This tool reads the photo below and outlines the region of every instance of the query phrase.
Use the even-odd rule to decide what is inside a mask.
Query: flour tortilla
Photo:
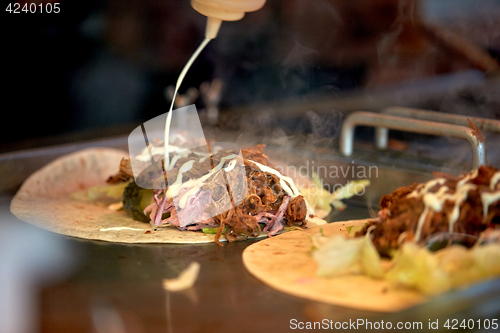
[[[205,243],[214,242],[215,235],[208,235],[202,232],[182,231],[173,226],[159,228],[155,231],[150,224],[135,221],[123,211],[115,211],[90,203],[78,201],[69,197],[73,193],[82,191],[91,187],[105,184],[105,180],[111,175],[116,173],[120,162],[123,157],[128,157],[125,151],[108,148],[92,148],[73,153],[62,157],[52,162],[30,176],[24,183],[11,202],[11,212],[20,219],[41,228],[64,235],[87,239],[126,243]],[[101,229],[118,227],[133,228],[127,229],[102,231]],[[325,223],[323,220],[317,219],[318,224]],[[309,221],[310,225],[315,226],[315,222]],[[263,233],[261,237],[267,236]]]
[[[316,277],[317,265],[311,254],[311,241],[309,237],[319,232],[320,227],[304,230],[291,232],[276,236],[253,244],[245,249],[243,253],[243,262],[248,271],[258,279],[275,289],[288,294],[316,301],[358,309],[380,312],[396,312],[424,302],[426,298],[418,292],[406,289],[395,289],[390,287],[385,280],[376,280],[360,275],[350,275],[332,278],[322,278]],[[363,226],[369,220],[354,220],[356,221],[336,222],[322,226],[323,233],[327,236],[336,234],[347,235],[347,226]]]

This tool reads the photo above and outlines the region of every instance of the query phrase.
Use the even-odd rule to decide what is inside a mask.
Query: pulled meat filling
[[[435,180],[424,184],[415,184],[400,188],[381,198],[379,216],[378,220],[369,222],[356,236],[364,235],[370,227],[374,226],[372,233],[373,243],[381,255],[389,255],[392,250],[398,248],[403,241],[414,240],[422,243],[430,237],[439,233],[454,233],[467,234],[479,238],[480,234],[486,231],[500,228],[500,171],[490,166],[481,166],[480,168],[458,178],[440,173],[435,173]]]
[[[167,189],[154,189],[154,202],[145,208],[144,213],[149,216],[152,225],[158,227],[168,225],[172,225],[181,230],[199,230],[205,228],[218,228],[215,239],[218,244],[222,245],[219,240],[222,235],[229,241],[257,236],[262,232],[261,227],[271,237],[283,229],[285,225],[290,225],[297,223],[302,226],[306,226],[307,210],[305,199],[299,195],[292,198],[291,194],[284,191],[277,176],[260,170],[257,165],[250,161],[254,161],[268,167],[273,167],[268,158],[263,152],[265,145],[259,145],[242,150],[248,192],[245,198],[239,205],[233,207],[221,214],[214,216],[210,213],[210,206],[215,205],[221,207],[231,207],[225,193],[230,192],[241,193],[241,186],[246,180],[235,177],[230,179],[225,179],[217,174],[211,175],[197,193],[188,197],[186,207],[177,212],[172,199],[166,196]],[[185,162],[195,159],[192,168],[182,174],[183,183],[191,179],[197,179],[205,174],[211,167],[220,163],[223,157],[229,155],[231,151],[222,151],[203,160],[193,153],[186,157],[179,158],[175,168],[167,172],[167,178],[176,179],[180,168]],[[116,183],[133,179],[132,169],[129,160],[123,159],[120,164],[119,173],[108,178],[108,183]],[[184,224],[180,221],[191,221],[193,216],[206,218],[196,223],[190,224]],[[164,174],[155,174],[153,184],[164,180]],[[181,189],[178,196],[182,196],[185,190]],[[227,167],[228,161],[223,165]]]

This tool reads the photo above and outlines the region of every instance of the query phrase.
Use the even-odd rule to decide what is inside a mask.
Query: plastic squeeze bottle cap
[[[261,8],[265,4],[265,0],[191,0],[191,4],[194,9],[207,17],[207,21],[205,35],[206,38],[212,39],[216,37],[222,21],[234,21],[239,20],[244,17],[245,13],[255,11]]]

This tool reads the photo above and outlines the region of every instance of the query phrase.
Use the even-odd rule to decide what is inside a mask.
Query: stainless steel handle
[[[475,117],[469,117],[460,115],[448,114],[440,112],[425,110],[402,107],[390,107],[383,110],[381,114],[388,114],[408,118],[422,120],[433,121],[441,123],[465,126],[465,127],[469,127],[469,119],[477,127],[483,131],[498,134],[500,134],[500,121],[491,119]],[[375,139],[377,148],[383,150],[387,149],[388,145],[388,129],[383,127],[376,127]]]
[[[468,119],[475,124],[475,126],[486,132],[500,134],[500,121],[498,120],[491,119],[450,114],[440,112],[400,107],[388,107],[381,112],[384,114],[388,114],[402,117],[422,120],[426,120],[469,127]]]
[[[483,142],[480,142],[474,134],[472,129],[462,126],[439,123],[425,120],[418,120],[389,115],[370,112],[359,111],[349,114],[345,119],[342,128],[340,142],[340,147],[341,153],[345,156],[351,156],[353,149],[354,131],[356,127],[362,125],[367,126],[378,127],[386,131],[390,129],[416,133],[460,138],[468,141],[471,146],[472,152],[472,168],[474,169],[485,164],[486,158],[485,146]],[[387,134],[383,136],[387,139]],[[378,147],[381,142],[377,142]]]

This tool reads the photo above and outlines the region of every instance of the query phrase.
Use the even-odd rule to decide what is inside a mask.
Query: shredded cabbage
[[[402,246],[395,254],[393,260],[393,266],[386,275],[386,279],[395,285],[399,285],[414,288],[426,294],[430,295],[440,293],[446,291],[451,287],[450,282],[444,271],[440,268],[438,258],[431,252],[427,248],[423,248],[414,243],[406,242]]]
[[[364,238],[345,238],[339,235],[330,238],[317,234],[311,238],[314,258],[318,264],[318,268],[317,275],[325,277],[328,276],[335,276],[354,273],[362,273],[374,278],[381,278],[384,273],[380,257],[371,240],[369,232]]]
[[[341,200],[350,198],[355,195],[359,195],[366,186],[370,185],[370,181],[368,180],[350,181],[347,185],[340,188],[333,193],[331,193],[324,188],[323,183],[317,174],[314,174],[312,179],[314,186],[310,186],[306,188],[301,188],[300,191],[301,194],[315,210],[321,210],[327,212],[331,211],[331,204],[336,210],[341,210],[345,208],[345,204]]]
[[[360,254],[364,239],[362,238],[350,239],[346,239],[342,236],[334,236],[326,241],[318,239],[316,241],[316,245],[317,250],[313,252],[313,256],[318,264],[317,276],[334,276],[352,273],[361,273]]]
[[[331,193],[324,189],[323,184],[318,175],[314,174],[312,179],[314,186],[310,186],[306,188],[301,188],[300,191],[301,195],[306,199],[313,209],[317,210],[330,211]]]
[[[500,274],[500,243],[477,246],[470,249],[460,245],[453,245],[438,251],[434,253],[413,243],[407,242],[397,251],[393,261],[394,266],[387,274],[387,279],[396,284],[414,288],[428,295],[432,295],[456,288],[464,287],[471,284]]]
[[[375,278],[382,278],[384,274],[384,268],[383,270],[381,259],[379,254],[372,242],[370,235],[370,229],[365,235],[363,244],[361,250],[361,266],[364,273],[370,277]]]

